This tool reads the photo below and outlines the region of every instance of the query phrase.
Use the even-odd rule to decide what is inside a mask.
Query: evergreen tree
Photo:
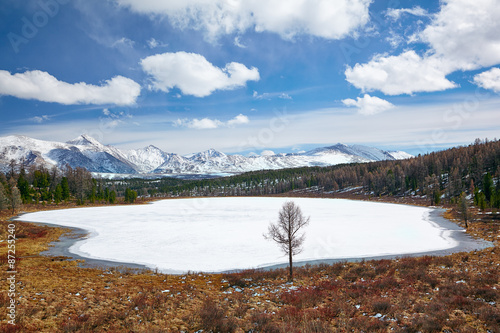
[[[483,192],[479,192],[478,195],[478,207],[482,210],[484,211],[487,207],[487,201],[484,193]]]
[[[9,201],[6,193],[4,185],[0,182],[0,210],[3,210],[8,208]]]
[[[95,202],[97,198],[97,183],[95,179],[92,179],[92,183],[91,190],[89,195],[89,199],[91,203],[95,203]]]
[[[109,192],[108,202],[112,204],[116,202],[116,192],[117,191],[113,190]]]
[[[28,203],[31,201],[30,186],[26,176],[26,172],[25,172],[24,168],[21,168],[19,176],[17,182],[17,187],[20,193],[21,198],[23,203]]]
[[[479,206],[480,195],[478,194],[480,193],[479,188],[475,188],[473,194],[474,192],[474,199],[473,197],[474,203],[475,206]]]
[[[496,190],[493,190],[493,193],[491,201],[491,207],[494,208],[500,208],[500,192]]]
[[[494,189],[493,182],[493,180],[491,175],[489,172],[485,174],[483,180],[483,191],[486,201],[491,204],[491,201]]]
[[[63,197],[63,192],[61,184],[58,184],[55,189],[54,194],[54,201],[57,205],[58,204],[62,201]]]
[[[134,203],[138,195],[136,191],[129,189],[131,188],[126,188],[125,193],[125,202],[132,203]]]
[[[431,197],[433,197],[432,202],[433,205],[439,205],[441,200],[441,194],[439,190],[437,190],[433,192],[433,196]]]
[[[62,198],[64,200],[66,200],[70,198],[70,191],[69,187],[68,178],[67,177],[63,177],[61,180],[61,182]]]

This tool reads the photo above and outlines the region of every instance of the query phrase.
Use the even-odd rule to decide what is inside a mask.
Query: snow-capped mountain
[[[168,159],[169,155],[160,149],[152,145],[147,146],[147,147],[140,149],[126,151],[125,153],[129,161],[135,165],[138,172],[141,173],[149,173],[153,171],[160,165],[164,163]]]
[[[404,159],[414,157],[406,152],[400,151],[394,151],[390,152],[381,150],[377,148],[359,145],[354,145],[350,146],[340,143],[337,144],[332,146],[314,149],[314,150],[304,153],[304,155],[309,156],[313,156],[328,155],[335,154],[339,152],[343,154],[353,156],[357,156],[363,159],[370,161],[392,160],[399,159]]]
[[[141,149],[131,150],[121,150],[112,146],[102,144],[95,139],[87,135],[82,135],[65,143],[38,140],[23,136],[14,136],[0,137],[0,170],[7,171],[12,160],[18,163],[23,163],[27,168],[31,165],[42,165],[48,168],[56,167],[61,168],[69,164],[72,168],[83,167],[91,172],[100,173],[145,175],[158,174],[175,175],[198,174],[206,175],[213,174],[233,174],[266,169],[277,169],[310,166],[326,166],[344,163],[365,162],[409,158],[413,156],[401,151],[388,152],[376,148],[358,145],[349,146],[340,143],[334,146],[319,148],[303,153],[296,153],[246,157],[241,155],[228,155],[212,149],[206,151],[184,156],[173,153],[167,153],[156,147],[151,145]]]
[[[111,146],[104,146],[96,140],[86,135],[83,135],[75,139],[64,143],[45,141],[34,139],[24,136],[10,136],[0,138],[0,168],[5,169],[5,166],[10,164],[11,159],[26,166],[34,165],[42,165],[48,168],[55,166],[60,168],[66,165],[73,167],[71,168],[83,167],[92,172],[109,173],[137,173],[136,166],[127,159],[123,152]]]

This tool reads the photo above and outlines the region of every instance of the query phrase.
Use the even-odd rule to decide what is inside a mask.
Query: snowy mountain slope
[[[136,166],[137,171],[141,173],[149,173],[153,171],[164,163],[169,158],[167,153],[156,147],[152,145],[140,149],[132,150],[125,152],[127,159]]]
[[[396,160],[402,159],[406,159],[414,157],[414,156],[403,151],[392,151],[387,153]]]
[[[23,136],[10,136],[0,138],[0,168],[5,170],[12,159],[19,163],[23,162],[25,166],[36,165],[40,165],[50,168],[54,166],[62,169],[66,164],[73,168],[83,167],[92,172],[115,173],[137,173],[133,164],[128,161],[119,150],[113,147],[108,147],[101,144],[94,139],[87,136],[81,136],[66,143],[53,142],[38,140]]]
[[[137,172],[135,164],[130,161],[125,153],[115,147],[102,145],[102,144],[93,138],[87,135],[82,135],[72,140],[67,142],[68,145],[76,147],[84,156],[88,158],[96,164],[93,168],[99,170],[94,172],[128,173],[135,173]]]
[[[25,165],[33,165],[31,164],[42,165],[48,167],[55,164],[57,162],[49,157],[51,156],[45,156],[50,150],[64,149],[65,145],[62,143],[38,140],[23,136],[9,136],[0,138],[0,166],[4,169],[7,167],[12,159],[19,164],[22,160]]]
[[[408,158],[412,156],[402,151],[392,152],[384,151],[376,148],[358,145],[349,146],[341,143],[332,146],[319,148],[303,153],[296,153],[246,157],[241,155],[228,155],[213,149],[185,156],[172,153],[167,153],[156,147],[151,145],[141,149],[123,151],[114,147],[104,145],[88,135],[82,135],[65,143],[38,140],[23,136],[16,136],[0,137],[0,170],[6,171],[9,167],[10,161],[23,162],[25,166],[36,165],[42,165],[48,168],[55,166],[62,169],[66,164],[72,167],[83,167],[94,173],[131,174],[166,174],[170,175],[189,174],[230,174],[267,169],[277,169],[310,166],[325,166],[346,163],[354,163]]]
[[[179,155],[171,153],[173,154],[167,154],[167,155],[163,163],[157,168],[152,172],[155,173],[175,174],[188,173],[197,173],[195,172],[190,172],[191,164],[188,159]]]

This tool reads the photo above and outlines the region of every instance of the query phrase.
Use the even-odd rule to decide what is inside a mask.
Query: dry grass
[[[287,283],[287,273],[285,269],[270,271],[250,270],[235,274],[210,274],[194,273],[177,276],[160,274],[149,271],[138,272],[125,269],[99,269],[79,268],[77,262],[37,255],[65,231],[61,229],[16,222],[17,242],[17,326],[8,325],[5,312],[0,325],[0,332],[194,332],[199,330],[218,332],[347,332],[500,332],[500,285],[499,281],[500,263],[497,225],[493,223],[474,222],[469,231],[472,235],[497,242],[494,248],[468,253],[459,253],[444,257],[426,257],[371,261],[297,268],[294,285]],[[4,213],[0,227],[0,239],[6,239],[8,213]],[[0,302],[4,308],[9,301],[5,293],[1,293]],[[5,258],[6,242],[0,242],[0,254]],[[7,271],[6,262],[1,260],[1,270]],[[447,217],[454,218],[453,211]]]

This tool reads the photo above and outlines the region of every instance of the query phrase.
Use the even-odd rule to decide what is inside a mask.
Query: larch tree
[[[19,190],[16,186],[15,186],[11,188],[10,200],[12,212],[15,213],[15,211],[21,208],[23,204],[20,191]]]
[[[468,226],[468,221],[470,220],[471,216],[469,205],[467,198],[464,192],[462,192],[459,199],[459,206],[458,208],[461,216],[465,223],[465,227],[467,230]]]
[[[302,246],[305,239],[305,233],[300,233],[298,231],[310,223],[310,217],[305,218],[299,206],[292,201],[289,201],[284,203],[279,213],[279,217],[276,224],[271,223],[268,229],[268,233],[263,235],[266,239],[275,241],[284,253],[289,256],[289,280],[293,282],[293,256],[301,252],[302,252]]]

